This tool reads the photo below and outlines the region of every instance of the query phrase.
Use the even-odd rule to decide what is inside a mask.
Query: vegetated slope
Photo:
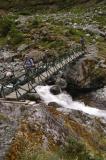
[[[79,3],[83,3],[91,1],[91,0],[64,0],[66,1],[62,0],[14,0],[16,1],[12,0],[0,0],[0,7],[1,9],[5,9],[14,8],[14,7],[18,9],[20,9],[32,7],[38,8],[41,7],[48,6],[63,7],[70,5],[79,4]],[[100,2],[104,0],[99,1],[101,0],[93,0],[95,2]]]

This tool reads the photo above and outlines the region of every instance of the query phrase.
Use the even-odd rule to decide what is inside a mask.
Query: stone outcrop
[[[99,118],[83,113],[79,111],[75,111],[68,109],[63,108],[60,106],[54,107],[54,104],[52,103],[47,106],[42,103],[41,104],[37,104],[30,102],[29,104],[25,103],[16,104],[4,103],[2,102],[0,105],[1,110],[0,117],[1,122],[0,124],[0,128],[2,128],[0,131],[0,135],[1,143],[0,150],[1,160],[3,159],[3,156],[7,155],[7,160],[17,160],[23,153],[28,152],[33,152],[34,150],[42,148],[46,151],[54,152],[55,151],[66,142],[66,140],[69,136],[80,139],[84,142],[91,152],[93,154],[94,154],[94,150],[99,154],[101,153],[105,158],[105,141],[106,123]]]
[[[87,55],[79,60],[79,61],[74,64],[69,64],[69,65],[65,71],[65,77],[68,84],[68,87],[71,89],[83,89],[87,90],[86,89],[90,90],[99,88],[103,87],[106,83],[106,76],[105,59],[104,61],[100,60],[102,59],[94,56],[95,55],[89,55],[89,54]],[[101,63],[102,61],[103,63]]]

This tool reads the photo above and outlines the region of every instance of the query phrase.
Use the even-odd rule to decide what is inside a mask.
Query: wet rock
[[[50,106],[57,108],[60,108],[61,106],[55,102],[51,102],[47,105]]]
[[[49,85],[54,85],[55,83],[55,76],[51,76],[51,78],[50,78],[45,82]]]
[[[27,99],[33,101],[40,102],[41,100],[40,96],[38,95],[40,94],[34,93],[28,93],[27,95]]]
[[[67,85],[67,83],[65,79],[61,78],[57,78],[57,79],[55,84],[59,86],[62,90],[66,89]]]
[[[54,85],[54,86],[50,88],[50,92],[55,95],[57,95],[61,93],[61,90],[59,86],[58,85]]]
[[[76,64],[72,64],[71,66],[71,64],[66,68],[65,73],[65,77],[68,84],[69,85],[70,83],[70,88],[72,85],[73,89],[84,89],[88,90],[91,89],[91,90],[99,88],[105,85],[106,83],[106,72],[105,65],[102,64],[102,67],[100,67],[101,65],[101,60],[96,57],[95,56],[91,54],[92,55],[87,55],[83,58],[80,59]]]
[[[83,101],[86,105],[98,108],[104,110],[106,110],[106,85],[104,88],[100,89],[95,92],[92,92],[85,95],[84,94],[80,96],[79,95],[79,100],[80,98],[82,102]]]

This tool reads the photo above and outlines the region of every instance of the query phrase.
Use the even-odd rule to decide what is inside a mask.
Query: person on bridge
[[[80,43],[83,51],[85,51],[86,47],[85,42],[85,40],[83,36],[81,36],[80,39]]]
[[[30,69],[35,67],[35,64],[33,58],[28,56],[27,54],[25,57],[24,65],[25,69]]]
[[[32,82],[34,82],[33,74],[35,69],[35,64],[33,58],[28,55],[26,55],[25,58],[24,62],[24,66],[26,73],[26,79],[28,79],[31,75],[32,79]]]

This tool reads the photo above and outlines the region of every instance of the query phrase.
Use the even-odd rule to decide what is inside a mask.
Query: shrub
[[[63,40],[56,40],[54,41],[49,44],[49,48],[56,48],[64,46],[65,44]]]
[[[85,33],[81,30],[79,30],[71,28],[69,31],[70,34],[72,35],[83,36],[84,34]]]
[[[41,20],[37,17],[35,17],[32,22],[32,27],[37,27],[41,24]]]
[[[7,16],[0,18],[0,32],[1,36],[6,37],[4,36],[8,36],[7,35],[11,29],[11,28],[13,24],[13,20]]]
[[[21,43],[22,42],[24,38],[22,33],[18,31],[14,26],[9,33],[10,39],[10,44],[16,45],[17,44]]]
[[[61,157],[62,157],[66,160],[77,160],[75,159],[80,160],[101,160],[103,159],[97,158],[93,158],[86,149],[86,146],[79,141],[75,140],[77,139],[69,138],[68,142],[61,151],[60,153]]]
[[[39,149],[35,150],[25,150],[21,155],[19,158],[19,160],[104,160],[102,159],[97,157],[93,158],[86,149],[85,145],[75,139],[71,138],[70,137],[68,141],[62,149],[57,151],[57,153],[46,152]]]

